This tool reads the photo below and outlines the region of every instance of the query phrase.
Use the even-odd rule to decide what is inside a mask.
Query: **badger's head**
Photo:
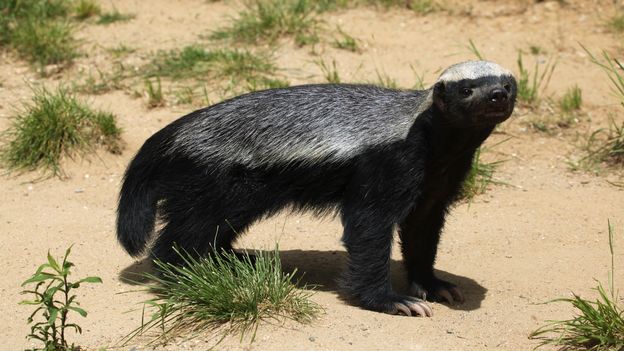
[[[517,89],[516,80],[509,71],[492,62],[484,61],[469,61],[457,64],[446,69],[441,75],[433,88],[433,103],[439,109],[449,125],[461,127],[468,126],[492,126],[505,120],[511,115],[515,102]]]

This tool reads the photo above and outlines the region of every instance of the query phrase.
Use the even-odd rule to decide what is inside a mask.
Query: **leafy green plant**
[[[594,301],[588,300],[574,293],[572,298],[562,298],[551,301],[573,305],[576,312],[575,317],[565,320],[554,320],[532,332],[529,337],[540,341],[538,347],[546,345],[553,345],[560,346],[567,350],[618,351],[624,349],[624,309],[618,305],[619,298],[614,288],[613,274],[615,269],[613,243],[614,229],[609,221],[608,225],[611,260],[611,268],[608,294],[600,281],[595,289],[598,293],[598,298]]]
[[[313,294],[311,290],[300,290],[296,288],[295,272],[283,274],[277,248],[272,252],[258,252],[253,260],[247,253],[239,255],[227,252],[203,258],[199,258],[174,248],[183,260],[184,265],[180,266],[162,262],[158,260],[154,261],[158,274],[145,274],[152,282],[146,286],[158,296],[145,303],[146,308],[152,311],[151,317],[143,317],[141,326],[129,334],[124,340],[125,344],[137,336],[153,330],[157,332],[152,343],[166,340],[171,337],[192,335],[199,332],[225,327],[225,333],[240,333],[242,339],[248,331],[253,331],[251,339],[253,340],[258,323],[263,320],[280,320],[285,318],[305,323],[310,322],[322,309],[308,298]]]
[[[56,261],[48,251],[47,263],[40,265],[32,276],[22,283],[22,287],[27,286],[35,286],[22,291],[22,294],[32,295],[32,299],[20,301],[21,305],[37,306],[35,310],[28,318],[28,323],[32,327],[27,339],[40,341],[44,345],[40,348],[34,350],[53,351],[80,350],[75,345],[68,342],[66,335],[66,330],[72,330],[78,333],[82,333],[81,327],[76,323],[70,323],[69,318],[74,312],[85,318],[87,313],[76,300],[77,296],[74,291],[84,283],[103,283],[99,277],[92,276],[73,281],[69,280],[73,263],[68,260],[71,250],[70,246],[66,251],[62,261]]]
[[[126,22],[135,18],[137,16],[134,14],[126,14],[119,12],[115,7],[112,11],[106,12],[101,13],[97,22],[97,24],[106,25],[117,22]]]
[[[243,3],[245,7],[231,22],[229,26],[217,30],[211,34],[209,38],[220,40],[225,39],[248,44],[257,44],[263,42],[271,43],[282,37],[295,37],[298,44],[316,42],[310,38],[318,38],[317,32],[318,21],[315,16],[315,8],[310,0],[245,0]]]
[[[111,113],[95,110],[80,100],[67,88],[61,87],[52,93],[44,88],[33,88],[33,97],[31,103],[25,103],[13,118],[11,125],[2,135],[2,146],[0,150],[0,158],[10,170],[29,170],[42,169],[50,172],[55,176],[64,176],[60,161],[64,157],[72,157],[76,154],[83,156],[96,145],[104,145],[110,152],[117,153],[121,151],[120,135],[121,131],[117,126],[115,116]]]
[[[556,61],[547,61],[541,73],[538,60],[536,60],[533,72],[532,74],[524,65],[521,51],[519,52],[517,61],[519,73],[519,77],[517,87],[517,96],[519,101],[526,104],[526,105],[533,106],[538,103],[540,99],[540,95],[547,86],[556,67]]]

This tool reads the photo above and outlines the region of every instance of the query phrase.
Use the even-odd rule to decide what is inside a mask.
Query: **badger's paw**
[[[447,302],[452,305],[464,303],[465,299],[459,288],[453,284],[440,279],[434,278],[431,282],[424,284],[422,283],[412,282],[410,286],[410,295],[425,300],[439,302]]]
[[[394,294],[392,294],[382,299],[374,299],[378,302],[367,303],[365,307],[390,314],[397,315],[431,317],[432,315],[432,310],[427,302],[419,298]]]

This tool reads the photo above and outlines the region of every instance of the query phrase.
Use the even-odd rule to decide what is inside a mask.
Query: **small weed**
[[[459,196],[460,199],[472,200],[477,195],[484,194],[490,184],[504,184],[493,179],[494,172],[499,165],[505,161],[498,161],[486,163],[481,159],[481,154],[485,149],[481,147],[477,149],[477,150],[473,158],[471,168],[465,180]],[[508,140],[506,139],[492,146],[494,147]]]
[[[336,84],[342,82],[336,66],[336,62],[333,58],[332,61],[331,66],[324,61],[326,60],[320,59],[313,62],[320,68],[323,75],[325,79],[328,83],[332,83]]]
[[[147,108],[153,108],[165,106],[165,101],[164,96],[162,92],[162,88],[161,81],[160,77],[156,77],[156,84],[152,83],[152,80],[148,79],[145,80],[145,92],[148,99],[147,104]]]
[[[422,90],[426,89],[425,85],[425,81],[424,79],[425,73],[419,73],[413,65],[409,65],[414,74],[415,78],[415,82],[413,86],[413,89]]]
[[[122,63],[115,63],[111,72],[104,72],[97,68],[96,69],[97,76],[90,72],[83,82],[74,84],[73,91],[88,94],[103,94],[115,90],[124,89],[127,85],[123,82],[129,75]]]
[[[588,49],[581,45],[581,46],[589,56],[592,63],[596,64],[604,70],[612,84],[613,90],[620,103],[624,106],[624,73],[621,72],[624,71],[624,65],[620,61],[615,58],[610,57],[610,56],[606,51],[602,51],[602,56],[603,60],[601,60],[592,54]]]
[[[100,14],[101,9],[97,3],[93,0],[78,0],[74,5],[74,16],[79,20],[84,20],[95,16]]]
[[[239,13],[229,26],[211,33],[210,38],[220,40],[228,40],[250,44],[257,44],[263,42],[271,43],[282,37],[295,37],[298,45],[318,42],[317,28],[318,22],[315,16],[315,8],[309,0],[244,0],[245,9]]]
[[[3,144],[0,150],[0,158],[9,169],[22,170],[29,170],[42,169],[50,172],[55,176],[64,176],[60,163],[63,156],[71,158],[77,153],[83,156],[96,144],[104,145],[111,152],[118,153],[122,150],[119,138],[121,131],[116,125],[115,116],[110,113],[95,110],[77,99],[74,94],[67,89],[62,87],[53,93],[43,88],[33,90],[34,95],[30,104],[25,104],[21,111],[17,113],[8,129],[2,134]]]
[[[621,33],[624,32],[624,14],[616,14],[607,22],[607,26],[613,31],[617,33]]]
[[[260,321],[290,319],[304,323],[310,322],[321,312],[321,308],[309,299],[313,292],[296,289],[295,272],[283,274],[278,249],[271,253],[261,252],[257,253],[253,261],[247,253],[240,257],[228,252],[203,258],[198,258],[175,249],[184,261],[183,267],[154,260],[159,275],[146,275],[153,283],[147,287],[158,296],[144,304],[153,311],[151,318],[142,319],[142,325],[127,336],[124,342],[128,342],[133,338],[154,329],[158,329],[158,334],[152,343],[165,340],[172,337],[189,335],[226,326],[225,333],[241,333],[241,340],[248,332],[252,332],[251,341],[255,336],[255,331]]]
[[[361,51],[358,44],[358,40],[351,36],[345,32],[338,26],[338,31],[340,38],[335,39],[331,45],[336,48],[353,52],[359,52]]]
[[[551,78],[557,62],[547,61],[540,75],[540,71],[539,62],[536,60],[533,73],[532,75],[524,66],[521,52],[519,52],[517,61],[519,72],[519,77],[517,91],[518,100],[523,103],[530,106],[535,106],[539,101],[540,95],[547,86]]]
[[[573,169],[584,169],[589,170],[594,169],[602,163],[615,166],[624,166],[624,122],[618,125],[612,117],[607,129],[601,128],[591,133],[587,138],[582,148],[586,155],[578,161],[572,164]]]
[[[119,45],[115,47],[109,48],[106,50],[115,58],[120,58],[128,55],[132,53],[136,52],[136,49],[128,46],[124,44],[119,44]]]
[[[530,54],[534,56],[546,54],[546,52],[542,47],[535,45],[531,45],[529,48],[529,50]]]
[[[101,13],[97,22],[97,24],[106,25],[117,22],[126,22],[136,17],[136,14],[126,14],[119,12],[115,7],[112,11]]]
[[[69,351],[82,349],[72,344],[70,345],[66,337],[66,330],[72,330],[78,333],[82,333],[81,327],[76,323],[69,323],[70,312],[86,317],[87,313],[76,300],[75,290],[85,283],[102,283],[101,279],[95,276],[83,278],[73,282],[69,280],[70,271],[74,264],[68,260],[71,247],[66,250],[63,260],[59,262],[48,253],[47,262],[39,266],[34,274],[28,279],[22,283],[22,287],[29,285],[34,285],[34,289],[22,291],[22,294],[34,295],[33,300],[23,300],[19,304],[36,306],[35,311],[28,317],[28,324],[31,324],[31,331],[27,338],[31,340],[36,340],[43,343],[43,347],[33,349],[44,351]]]
[[[397,83],[395,79],[391,77],[386,73],[382,71],[378,70],[376,70],[377,81],[374,83],[379,86],[390,89],[399,89],[398,83]]]
[[[565,113],[571,113],[580,109],[582,104],[582,92],[580,88],[576,85],[567,90],[563,97],[561,99],[559,103],[561,110]]]
[[[480,60],[485,60],[485,56],[481,54],[481,53],[472,39],[469,39],[469,44],[467,48],[472,53]]]
[[[175,92],[176,99],[175,103],[178,104],[192,104],[195,99],[195,93],[192,87],[185,86]]]
[[[412,10],[421,15],[425,15],[436,11],[440,9],[440,7],[435,1],[429,0],[409,0],[404,2],[408,3],[407,7]]]
[[[611,350],[616,351],[624,349],[624,309],[617,304],[619,300],[614,287],[614,257],[613,242],[614,230],[609,221],[608,225],[609,237],[609,244],[611,256],[611,268],[608,294],[600,281],[595,289],[598,293],[598,298],[594,301],[587,300],[574,293],[572,298],[561,298],[550,302],[560,302],[572,305],[576,311],[576,316],[571,319],[550,321],[545,326],[541,327],[530,334],[530,338],[541,341],[537,346],[551,345],[559,346],[566,350],[581,350],[606,351]]]

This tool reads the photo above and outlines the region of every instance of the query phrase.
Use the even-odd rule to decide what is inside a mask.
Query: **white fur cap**
[[[467,61],[453,65],[443,71],[438,80],[438,81],[453,82],[459,81],[465,79],[477,79],[490,76],[512,76],[511,72],[497,64],[489,61]]]

